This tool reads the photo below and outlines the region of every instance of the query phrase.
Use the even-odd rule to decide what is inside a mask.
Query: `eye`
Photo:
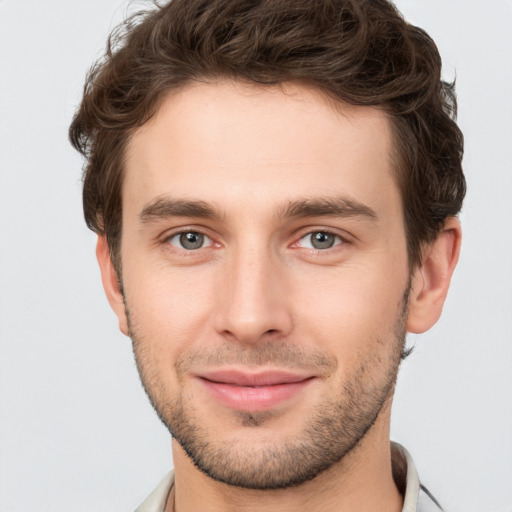
[[[188,251],[191,251],[211,246],[213,241],[207,236],[199,232],[193,231],[185,231],[183,232],[177,233],[169,238],[168,241],[169,244],[180,249],[184,249]]]
[[[308,249],[323,250],[329,249],[335,246],[340,245],[343,241],[340,236],[334,234],[326,231],[315,231],[306,235],[299,240],[299,245]]]

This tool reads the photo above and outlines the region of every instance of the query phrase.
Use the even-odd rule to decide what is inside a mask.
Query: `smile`
[[[199,380],[212,397],[224,405],[232,409],[246,411],[262,411],[270,409],[293,398],[312,382],[316,377],[280,371],[268,371],[256,373],[249,373],[229,370],[225,371],[208,372],[199,376]]]

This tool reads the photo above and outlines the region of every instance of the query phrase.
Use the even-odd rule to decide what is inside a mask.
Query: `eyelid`
[[[168,243],[173,246],[181,250],[197,250],[209,247],[213,245],[212,239],[208,236],[202,233],[195,231],[187,230],[189,231],[179,232],[175,233],[167,238]],[[177,238],[186,233],[194,233],[203,237],[204,244],[197,249],[187,249],[176,244],[176,245],[171,241],[176,238]]]
[[[180,226],[166,231],[160,238],[160,243],[170,246],[179,251],[189,253],[212,247],[220,247],[222,244],[216,240],[216,237],[211,234],[209,229],[202,226],[192,225]],[[320,226],[316,227],[309,226],[300,230],[298,234],[294,238],[295,241],[288,247],[300,248],[300,241],[306,237],[316,233],[325,233],[333,236],[339,239],[339,242],[329,248],[324,249],[308,248],[304,248],[312,251],[319,252],[327,252],[341,245],[350,244],[353,237],[345,232],[341,232],[334,228],[328,228]],[[192,233],[200,234],[209,242],[205,245],[195,250],[180,247],[169,242],[174,238],[184,233]]]
[[[321,233],[332,236],[336,239],[331,247],[327,247],[324,249],[318,249],[313,246],[309,247],[304,247],[310,250],[320,251],[323,252],[338,246],[345,242],[342,237],[338,234],[330,231],[324,230],[313,230],[301,236],[297,242],[298,245],[302,240],[306,239],[310,239],[314,234]]]
[[[187,226],[180,226],[165,232],[160,238],[160,243],[170,246],[175,250],[187,253],[196,252],[202,249],[220,245],[209,232],[210,230],[198,226],[191,225]],[[187,249],[176,244],[171,244],[170,241],[174,238],[185,233],[196,233],[202,235],[209,243],[195,250]]]
[[[346,251],[357,239],[357,238],[343,230],[333,227],[327,227],[320,225],[307,226],[297,231],[290,246],[291,249],[300,250],[304,253],[321,257],[333,256],[335,254]],[[337,239],[332,247],[322,248],[309,247],[305,246],[301,242],[304,238],[309,237],[316,233],[325,233],[336,237]]]

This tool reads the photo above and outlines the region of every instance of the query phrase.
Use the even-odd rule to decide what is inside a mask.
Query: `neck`
[[[373,512],[377,510],[384,512],[401,512],[403,499],[397,489],[392,474],[389,434],[389,411],[382,410],[375,424],[355,448],[340,461],[311,480],[298,486],[285,489],[265,491],[239,488],[215,481],[197,469],[178,443],[173,440],[173,452],[175,471],[175,486],[166,507],[166,512],[191,512],[199,510],[206,512],[237,512],[241,510],[249,512],[285,512],[308,509],[329,512]]]

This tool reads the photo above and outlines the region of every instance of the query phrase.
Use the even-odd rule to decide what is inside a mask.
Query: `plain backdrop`
[[[0,512],[111,512],[132,510],[150,491],[172,464],[169,436],[146,401],[132,359],[130,341],[118,332],[116,322],[104,296],[94,255],[95,237],[85,228],[81,211],[81,160],[67,142],[67,128],[79,99],[86,70],[103,49],[108,33],[135,5],[122,0],[0,0]],[[449,512],[512,512],[512,227],[510,205],[512,186],[512,0],[399,0],[398,5],[408,20],[426,29],[437,42],[443,58],[445,78],[457,77],[460,123],[466,138],[465,168],[469,189],[461,219],[464,230],[463,252],[442,319],[429,333],[409,339],[417,348],[401,370],[392,421],[392,437],[405,445],[414,457],[422,479]]]

